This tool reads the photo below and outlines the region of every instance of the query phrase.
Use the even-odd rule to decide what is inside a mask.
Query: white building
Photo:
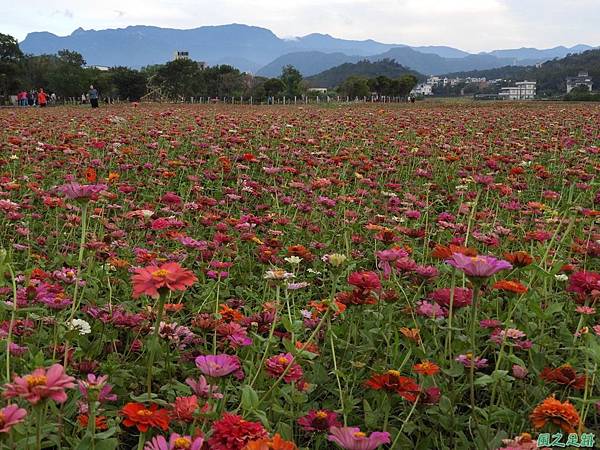
[[[535,99],[536,95],[536,81],[523,81],[515,83],[515,86],[501,88],[501,90],[499,94],[500,98],[508,100],[526,100]]]
[[[588,72],[579,72],[578,77],[567,77],[566,82],[566,90],[567,94],[571,92],[574,88],[581,86],[585,86],[591,92],[593,88],[593,84],[592,79],[588,74]]]
[[[174,60],[189,59],[189,52],[187,51],[175,51],[174,54]]]
[[[411,97],[413,95],[417,95],[428,96],[433,95],[432,86],[432,85],[425,83],[421,83],[416,86],[412,90],[410,93]]]
[[[319,94],[326,94],[327,92],[327,88],[313,87],[315,88],[310,88],[309,87],[308,92],[311,92]]]

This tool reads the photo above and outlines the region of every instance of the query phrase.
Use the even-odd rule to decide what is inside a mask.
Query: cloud
[[[318,32],[349,39],[374,39],[382,42],[415,45],[449,45],[471,51],[477,51],[526,46],[547,47],[580,43],[600,46],[600,0],[571,0],[567,2],[555,0],[293,0],[130,0],[103,0],[101,9],[92,0],[52,0],[53,10],[48,11],[47,0],[29,0],[18,8],[10,8],[0,16],[0,28],[22,40],[30,31],[49,31],[61,35],[70,34],[75,28],[96,29],[124,27],[130,25],[151,25],[176,28],[192,28],[200,26],[233,23],[243,23],[268,28],[279,36],[298,36]]]

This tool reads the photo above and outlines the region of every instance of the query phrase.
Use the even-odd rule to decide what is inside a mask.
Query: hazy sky
[[[243,0],[94,0],[25,0],[17,4],[14,0],[0,0],[0,32],[11,34],[21,40],[31,31],[49,31],[59,35],[67,35],[80,26],[86,29],[118,28],[130,25],[152,25],[176,28],[192,28],[204,25],[242,23],[269,28],[280,37],[299,36],[315,32],[327,33],[337,37],[352,39],[374,39],[382,42],[415,45],[448,45],[475,52],[500,48],[531,47],[543,48],[583,43],[595,46],[600,45],[600,0],[263,0],[259,1]]]

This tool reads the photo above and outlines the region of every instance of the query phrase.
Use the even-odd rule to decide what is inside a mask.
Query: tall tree
[[[20,81],[19,78],[21,74],[21,68],[19,64],[23,56],[16,39],[9,35],[0,33],[0,96],[4,96],[15,93],[19,88]]]
[[[115,90],[114,94],[122,99],[128,99],[131,101],[139,100],[146,92],[147,80],[145,73],[124,67],[114,67],[109,70],[109,74],[111,82]]]
[[[300,72],[294,67],[290,65],[286,65],[288,66],[283,67],[280,79],[283,83],[285,87],[284,94],[288,97],[301,96],[303,92],[303,87],[302,82],[303,78]]]

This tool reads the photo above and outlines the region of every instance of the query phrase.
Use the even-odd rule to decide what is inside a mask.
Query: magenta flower
[[[460,253],[453,253],[451,257],[446,260],[447,263],[464,272],[467,276],[475,278],[487,278],[502,270],[511,269],[512,265],[508,261],[500,260],[492,256],[467,256]]]
[[[376,252],[376,255],[379,268],[383,271],[383,275],[385,279],[388,279],[392,271],[390,263],[398,260],[402,258],[408,257],[408,253],[404,249],[398,248],[394,248]]]
[[[23,420],[27,414],[27,411],[17,405],[12,404],[0,409],[0,433],[5,433],[9,432],[14,425],[23,421]]]
[[[462,354],[455,358],[456,361],[464,365],[465,367],[470,368],[472,363],[471,362],[472,355],[470,353],[466,354]],[[488,366],[488,359],[482,358],[476,356],[474,359],[474,366],[476,369],[480,369],[484,368]]]
[[[117,400],[117,395],[112,392],[112,385],[107,384],[108,376],[97,376],[88,372],[87,380],[79,380],[78,383],[79,389],[82,395],[87,400],[89,395],[89,390],[94,390],[99,391],[97,399],[100,403]]]
[[[225,354],[220,354],[216,355],[206,355],[198,356],[195,360],[196,365],[204,375],[216,378],[226,376],[233,373],[237,378],[243,377],[243,373],[241,370],[241,365],[238,357]]]
[[[373,450],[377,448],[381,445],[390,443],[390,434],[386,432],[374,432],[368,436],[357,427],[342,427],[340,428],[335,426],[330,429],[330,435],[328,436],[328,440],[335,443],[345,450]]]
[[[202,437],[193,438],[190,436],[183,436],[176,433],[172,433],[168,442],[164,436],[156,436],[149,442],[145,444],[144,450],[200,450],[204,442]]]
[[[310,410],[306,415],[299,418],[297,422],[304,431],[313,432],[323,432],[327,431],[332,427],[340,427],[343,425],[337,420],[338,414],[332,411],[326,410]]]
[[[68,399],[64,389],[69,389],[74,387],[74,378],[65,374],[63,365],[58,364],[54,364],[49,369],[39,368],[35,370],[30,374],[23,377],[15,377],[12,383],[5,384],[5,390],[3,394],[4,398],[13,398],[18,397],[23,398],[32,404],[36,404],[41,400],[49,398],[59,403],[63,403]]]
[[[454,310],[470,305],[472,301],[472,293],[471,289],[465,288],[455,288],[453,298],[452,297],[452,289],[448,288],[442,288],[432,292],[429,296],[429,298],[435,301],[439,305],[446,308],[450,307],[451,299]]]
[[[67,198],[76,200],[83,199],[91,199],[97,196],[101,192],[106,190],[108,186],[104,184],[98,184],[82,185],[75,182],[64,184],[55,189],[63,194]]]
[[[192,378],[188,378],[184,381],[191,387],[193,393],[202,398],[209,398],[220,399],[224,397],[219,391],[219,386],[209,384],[206,379],[202,374],[197,381]]]

